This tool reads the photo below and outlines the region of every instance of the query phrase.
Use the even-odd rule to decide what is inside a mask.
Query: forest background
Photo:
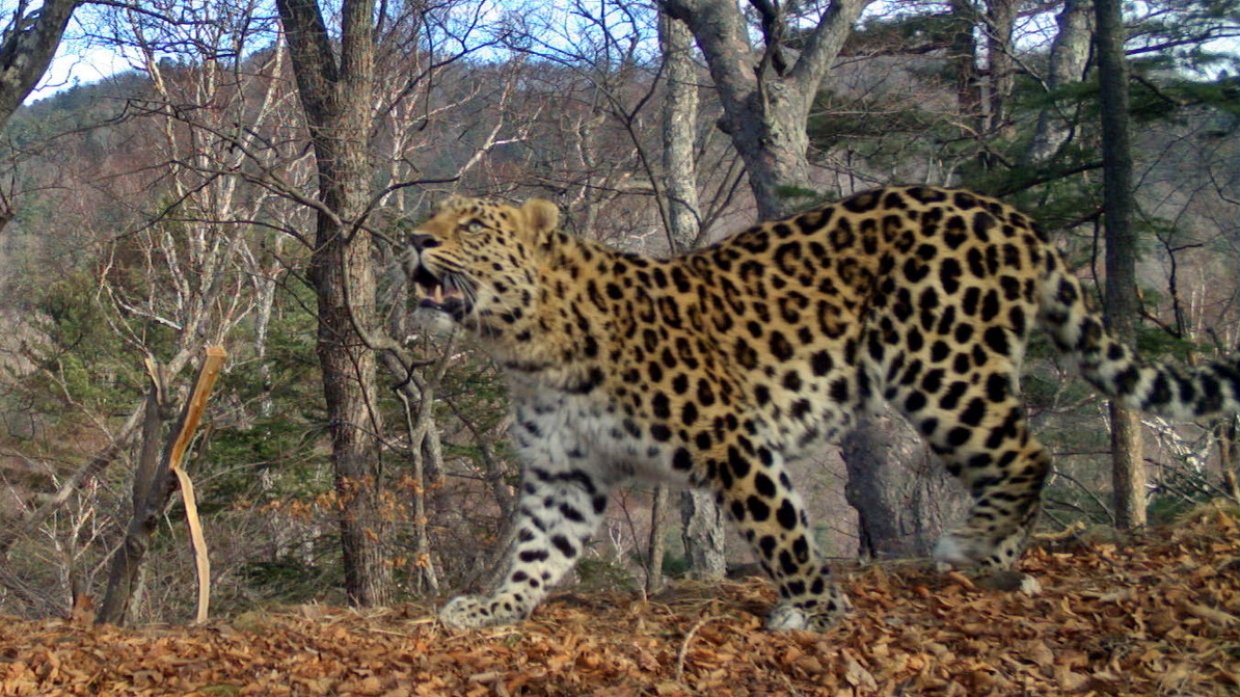
[[[0,155],[0,613],[40,618],[95,603],[108,622],[182,621],[194,615],[194,559],[165,456],[205,346],[223,345],[230,356],[188,460],[210,555],[215,614],[310,600],[371,605],[485,584],[515,503],[518,468],[506,440],[505,387],[492,364],[466,340],[430,340],[408,321],[412,291],[394,269],[404,232],[450,192],[515,199],[538,195],[560,204],[568,230],[625,248],[665,254],[708,243],[756,220],[887,183],[961,184],[1003,197],[1035,215],[1101,302],[1105,253],[1098,64],[1089,2],[747,2],[488,3],[465,0],[342,3],[160,0],[76,5],[69,32],[76,42],[125,57],[129,69],[93,84],[76,85],[16,110],[4,129]],[[1240,349],[1240,156],[1236,40],[1240,8],[1234,1],[1160,0],[1125,7],[1139,310],[1135,339],[1144,353],[1192,363]],[[899,419],[880,414],[835,450],[800,465],[799,479],[829,555],[844,558],[922,554],[963,509],[964,494]],[[650,590],[668,573],[714,577],[749,560],[707,501],[636,487],[624,491],[575,575],[585,583]],[[1039,341],[1029,356],[1025,387],[1033,427],[1056,456],[1045,524],[1128,525],[1114,505],[1109,413],[1100,399]],[[1216,495],[1239,498],[1236,421],[1177,425],[1142,417],[1141,514],[1159,520]],[[733,22],[744,47],[705,40],[712,21]],[[787,146],[792,164],[763,171],[760,157]],[[798,101],[790,128],[778,128],[779,105]]]

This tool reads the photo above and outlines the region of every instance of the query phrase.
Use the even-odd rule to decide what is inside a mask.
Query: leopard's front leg
[[[727,510],[753,548],[758,560],[778,588],[779,600],[768,616],[765,627],[774,631],[799,630],[826,631],[852,608],[845,593],[836,585],[815,544],[805,507],[786,474],[782,455],[775,449],[744,443],[727,447],[727,462],[716,463],[716,472],[726,467],[729,476],[720,478],[716,485],[728,505]]]
[[[608,502],[608,486],[582,469],[527,466],[524,471],[515,524],[517,539],[507,563],[507,570],[498,588],[489,595],[465,595],[454,598],[441,609],[438,617],[445,625],[455,628],[472,628],[513,623],[526,618],[545,596],[548,588],[560,580],[572,567],[597,527]]]

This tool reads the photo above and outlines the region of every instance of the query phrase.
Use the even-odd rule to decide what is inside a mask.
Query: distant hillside
[[[77,128],[92,127],[113,121],[123,115],[127,100],[147,94],[150,86],[149,78],[139,73],[130,71],[92,83],[72,87],[18,109],[3,129],[3,136],[9,145],[18,149],[28,147],[39,139]]]

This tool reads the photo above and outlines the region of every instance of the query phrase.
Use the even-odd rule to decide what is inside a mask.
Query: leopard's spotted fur
[[[1040,325],[1098,389],[1129,406],[1182,419],[1238,408],[1240,373],[1233,362],[1186,369],[1142,361],[1108,335],[1099,316],[1087,309],[1081,287],[1029,217],[996,200],[965,191],[922,186],[882,189],[751,228],[700,251],[667,260],[626,253],[558,232],[554,206],[535,199],[519,207],[473,199],[451,199],[411,237],[408,275],[429,292],[422,310],[452,319],[475,333],[510,377],[516,441],[525,463],[517,525],[518,541],[503,585],[491,595],[455,598],[440,613],[447,624],[474,627],[525,618],[575,560],[602,517],[612,487],[634,476],[654,476],[712,489],[753,547],[780,594],[768,627],[821,629],[848,606],[815,548],[805,508],[787,474],[786,461],[846,429],[869,400],[885,399],[906,416],[971,492],[974,502],[966,522],[941,540],[935,556],[950,563],[1008,566],[1019,556],[1034,521],[1051,459],[1027,430],[1018,377],[1030,331]]]

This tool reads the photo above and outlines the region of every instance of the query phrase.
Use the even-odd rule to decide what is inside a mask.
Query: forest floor
[[[437,624],[424,605],[361,611],[312,605],[250,613],[197,626],[122,628],[92,625],[86,617],[37,621],[0,618],[0,695],[710,695],[1240,695],[1240,527],[1234,514],[1208,506],[1171,525],[1118,541],[1045,540],[1027,554],[1020,567],[1042,587],[1036,593],[991,589],[958,573],[938,574],[923,563],[872,565],[839,574],[855,605],[854,614],[826,634],[764,632],[761,618],[774,600],[769,584],[756,580],[712,586],[685,583],[649,600],[621,593],[559,594],[519,626],[452,634]]]

